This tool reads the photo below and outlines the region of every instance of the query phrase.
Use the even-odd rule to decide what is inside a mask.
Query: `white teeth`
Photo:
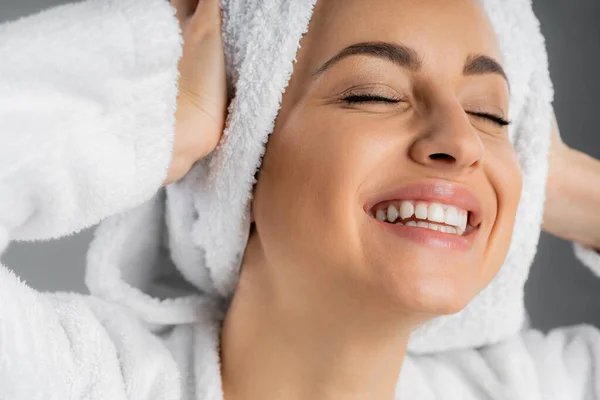
[[[466,230],[468,222],[468,212],[457,207],[436,203],[431,203],[411,201],[403,201],[399,203],[388,203],[387,208],[377,210],[373,209],[368,212],[372,218],[375,211],[375,217],[378,221],[393,223],[404,226],[425,228],[446,233],[463,235]],[[422,221],[413,221],[403,222],[410,218]]]
[[[435,203],[433,203],[429,205],[429,206],[427,219],[433,222],[439,222],[444,223],[445,219],[445,215],[444,210],[441,204]]]
[[[454,228],[449,226],[444,226],[446,225],[442,226],[441,227],[440,231],[444,233],[451,233],[456,234],[457,232],[458,231]]]
[[[437,224],[429,223],[428,226],[429,224],[428,228],[435,231],[439,231],[441,227],[441,226]]]
[[[406,219],[411,218],[415,211],[413,204],[411,202],[407,201],[403,201],[400,206],[400,216],[402,219]]]
[[[458,219],[459,219],[458,224],[457,224],[462,231],[464,232],[466,229],[467,223],[468,213],[464,211],[461,211],[461,212]]]
[[[387,217],[388,221],[392,223],[395,222],[398,217],[398,211],[395,206],[391,205],[390,205],[387,210]]]
[[[415,214],[416,218],[425,220],[426,219],[428,214],[427,205],[423,203],[419,203],[415,208]]]
[[[459,217],[458,210],[454,207],[449,207],[446,209],[444,222],[448,225],[459,226]]]
[[[432,223],[428,223],[423,221],[418,221],[415,225],[414,221],[410,221],[405,225],[411,227],[425,228],[445,233],[457,234],[462,235],[461,231],[449,226]]]

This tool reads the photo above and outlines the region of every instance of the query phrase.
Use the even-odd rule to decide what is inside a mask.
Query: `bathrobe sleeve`
[[[0,25],[0,254],[11,240],[35,240],[61,237],[93,225],[108,216],[140,204],[155,194],[166,176],[172,149],[178,60],[182,49],[180,29],[172,7],[166,0],[91,0],[50,9],[38,14]],[[169,352],[126,308],[87,296],[63,293],[39,293],[22,283],[8,267],[0,264],[0,399],[20,400],[51,399],[181,399],[178,370]],[[49,264],[38,268],[53,268]]]
[[[166,0],[92,0],[60,7],[0,26],[0,211],[0,225],[9,230],[13,239],[42,239],[58,237],[95,224],[105,217],[139,204],[153,195],[166,177],[172,148],[178,60],[181,52],[181,37],[173,9]]]

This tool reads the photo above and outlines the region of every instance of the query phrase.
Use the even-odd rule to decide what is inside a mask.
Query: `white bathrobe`
[[[0,400],[133,399],[186,399],[219,400],[223,398],[218,350],[218,333],[227,304],[180,267],[182,255],[172,249],[173,241],[186,241],[186,237],[174,237],[173,221],[165,212],[165,190],[160,187],[169,165],[172,148],[178,60],[182,41],[173,10],[165,0],[92,0],[64,6],[0,26],[0,252],[13,240],[40,240],[68,235],[102,221],[89,252],[86,281],[92,296],[69,293],[40,293],[21,283],[8,266],[0,265]],[[600,332],[592,326],[580,326],[553,330],[547,335],[525,328],[492,344],[423,355],[407,354],[396,390],[398,399],[600,400]],[[595,272],[600,271],[600,255],[576,245],[577,256]]]

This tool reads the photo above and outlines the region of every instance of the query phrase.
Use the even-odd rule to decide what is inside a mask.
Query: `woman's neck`
[[[353,300],[339,301],[339,297],[319,298],[318,291],[306,292],[304,296],[292,295],[286,298],[269,294],[268,290],[256,290],[265,286],[259,279],[246,276],[241,279],[230,307],[225,318],[221,335],[221,366],[225,400],[272,399],[280,400],[363,399],[392,400],[411,330],[402,326],[399,316],[384,318],[363,301],[353,304],[360,296]]]

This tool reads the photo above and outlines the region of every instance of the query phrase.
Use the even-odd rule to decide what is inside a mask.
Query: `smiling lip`
[[[425,181],[417,182],[379,194],[364,207],[366,213],[379,203],[386,201],[403,200],[411,200],[441,203],[454,206],[469,211],[469,217],[468,224],[476,228],[482,222],[483,218],[481,203],[468,187],[458,184],[446,181]]]
[[[428,247],[466,251],[472,248],[479,230],[479,226],[483,219],[483,214],[481,204],[470,189],[465,186],[445,181],[420,181],[378,195],[365,206],[365,212],[369,212],[376,204],[386,201],[395,200],[411,200],[441,203],[454,206],[469,211],[469,219],[468,224],[476,228],[462,235],[445,233],[424,228],[404,226],[385,222],[369,217],[373,221],[386,231],[395,235],[427,245]]]
[[[468,251],[473,248],[479,229],[476,229],[462,235],[451,234],[418,227],[411,227],[383,222],[373,218],[370,219],[378,224],[385,231],[393,234],[425,245],[437,249],[446,249],[464,251]]]

